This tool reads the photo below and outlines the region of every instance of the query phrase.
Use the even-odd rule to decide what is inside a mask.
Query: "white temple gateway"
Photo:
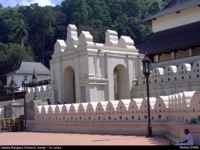
[[[67,40],[57,40],[55,47],[55,51],[52,58],[51,63],[51,72],[52,82],[54,86],[55,94],[56,95],[55,99],[60,101],[60,103],[66,103],[89,102],[95,101],[116,100],[130,98],[130,92],[132,85],[132,81],[137,78],[140,74],[141,66],[141,59],[143,55],[139,53],[135,47],[134,42],[129,36],[122,36],[118,39],[118,34],[116,31],[108,30],[106,31],[105,40],[105,44],[97,43],[93,42],[93,36],[87,31],[82,31],[79,37],[78,34],[77,27],[74,25],[69,25],[67,29]]]

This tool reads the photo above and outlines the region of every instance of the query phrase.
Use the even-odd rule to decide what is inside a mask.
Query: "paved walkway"
[[[13,133],[9,132],[11,133],[0,133],[0,145],[167,145],[170,143],[166,140],[161,138],[153,137],[155,138],[149,138],[137,136],[128,136],[108,135],[98,135],[78,134],[69,134],[49,133],[28,133],[30,132]]]

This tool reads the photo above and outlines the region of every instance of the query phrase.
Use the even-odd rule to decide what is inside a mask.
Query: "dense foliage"
[[[79,30],[89,30],[94,36],[96,41],[100,42],[104,42],[104,33],[106,29],[113,29],[118,31],[121,36],[121,34],[130,35],[136,42],[140,42],[150,31],[148,28],[143,25],[141,21],[143,18],[160,10],[169,0],[64,0],[60,6],[52,7],[39,7],[38,5],[34,4],[30,6],[20,6],[12,8],[4,8],[0,5],[0,42],[6,44],[14,43],[14,47],[17,47],[17,49],[23,49],[17,54],[21,55],[25,55],[25,59],[32,57],[30,50],[31,48],[34,60],[43,62],[47,66],[51,55],[53,51],[53,46],[56,39],[66,39],[66,26],[70,23],[76,24],[79,28]],[[10,51],[16,51],[16,48],[14,48]],[[5,58],[1,57],[0,56],[0,60]],[[0,46],[0,52],[2,51]]]

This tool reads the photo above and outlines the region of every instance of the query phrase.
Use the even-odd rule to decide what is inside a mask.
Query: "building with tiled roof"
[[[195,56],[200,56],[200,37],[198,33],[200,32],[200,0],[173,0],[158,13],[154,15],[147,17],[144,21],[146,24],[151,26],[153,33],[148,36],[143,42],[137,45],[137,48],[143,53],[151,57],[154,62],[161,62],[171,60],[178,59]]]

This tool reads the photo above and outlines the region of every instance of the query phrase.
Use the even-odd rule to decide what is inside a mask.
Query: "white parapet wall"
[[[31,87],[27,88],[27,92],[26,97],[27,102],[31,101],[36,100],[43,102],[47,102],[48,99],[49,101],[53,102],[54,97],[54,93],[53,89],[51,85],[42,85],[44,86]]]
[[[35,107],[35,116],[33,120],[28,121],[28,129],[32,131],[44,131],[63,132],[86,133],[99,133],[120,134],[124,134],[145,135],[147,127],[147,107],[146,98],[139,98],[135,99],[126,99],[118,101],[107,101],[87,103],[70,104],[60,105],[43,105]],[[153,133],[156,135],[164,135],[171,134],[175,136],[182,136],[184,128],[189,128],[195,137],[195,141],[199,143],[200,130],[200,126],[198,122],[200,122],[200,92],[194,91],[184,91],[186,92],[177,93],[172,95],[157,97],[150,97],[151,113],[151,117],[153,129]],[[191,124],[191,120],[196,120],[198,124]]]
[[[200,91],[200,60],[199,62],[200,57],[199,56],[195,56],[195,57],[188,58],[170,61],[163,62],[159,63],[156,63],[152,65],[152,70],[149,81],[150,91],[150,95],[153,96],[164,96],[185,91]],[[137,77],[137,79],[133,81],[133,85],[131,94],[134,98],[147,96],[146,95],[146,84],[145,79],[143,75]]]

